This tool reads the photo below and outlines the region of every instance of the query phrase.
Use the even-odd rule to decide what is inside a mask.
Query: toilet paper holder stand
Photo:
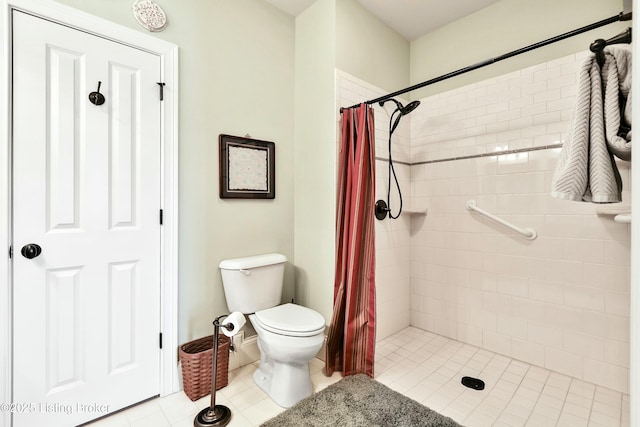
[[[216,391],[217,367],[218,343],[219,332],[221,327],[230,332],[234,331],[235,327],[232,323],[222,324],[220,321],[229,315],[223,315],[216,318],[213,322],[214,327],[212,367],[212,374],[211,395],[210,406],[204,409],[198,413],[194,420],[194,427],[226,426],[231,421],[231,410],[227,407],[223,405],[216,405],[215,399]]]

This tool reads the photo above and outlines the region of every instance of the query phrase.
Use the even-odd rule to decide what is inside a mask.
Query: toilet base
[[[311,395],[313,390],[310,378],[309,364],[273,363],[266,363],[264,367],[262,361],[260,365],[253,374],[254,383],[261,389],[278,405],[285,408],[289,408],[294,405],[299,401]]]
[[[257,342],[260,353],[260,363],[253,376],[254,381],[275,403],[284,408],[288,408],[294,405],[299,401],[311,395],[313,391],[310,374],[309,363],[317,354],[321,348],[324,341],[324,333],[323,329],[318,334],[303,337],[297,336],[279,335],[266,330],[256,320],[254,313],[249,318],[259,336]]]

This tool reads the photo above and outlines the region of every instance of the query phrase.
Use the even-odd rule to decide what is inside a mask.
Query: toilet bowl
[[[277,404],[286,408],[291,407],[300,400],[312,394],[312,388],[309,367],[309,363],[318,353],[324,342],[325,319],[320,313],[308,308],[290,303],[280,305],[283,282],[284,266],[287,260],[284,255],[276,253],[224,260],[219,265],[221,271],[227,304],[230,311],[239,311],[247,315],[257,333],[257,340],[260,353],[260,363],[253,377],[255,383]]]
[[[285,304],[251,314],[249,318],[257,333],[260,353],[260,364],[253,376],[254,381],[274,402],[283,407],[288,408],[292,406],[300,400],[311,395],[313,391],[310,376],[309,363],[317,354],[324,342],[324,318],[318,313],[310,309],[294,304]]]

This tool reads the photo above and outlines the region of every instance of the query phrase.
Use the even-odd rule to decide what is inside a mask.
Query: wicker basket
[[[185,394],[193,401],[205,396],[211,393],[212,366],[213,346],[213,334],[187,343],[180,346],[179,353],[182,366],[183,386]],[[216,391],[228,385],[229,348],[230,342],[229,338],[223,335],[219,335],[218,340],[217,374],[216,385]]]

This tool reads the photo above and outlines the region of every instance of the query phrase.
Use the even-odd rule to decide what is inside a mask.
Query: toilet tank
[[[281,301],[285,264],[288,258],[281,254],[274,253],[268,254],[224,260],[219,265],[222,277],[224,290],[228,308],[231,312],[238,311],[247,314],[279,305]]]

